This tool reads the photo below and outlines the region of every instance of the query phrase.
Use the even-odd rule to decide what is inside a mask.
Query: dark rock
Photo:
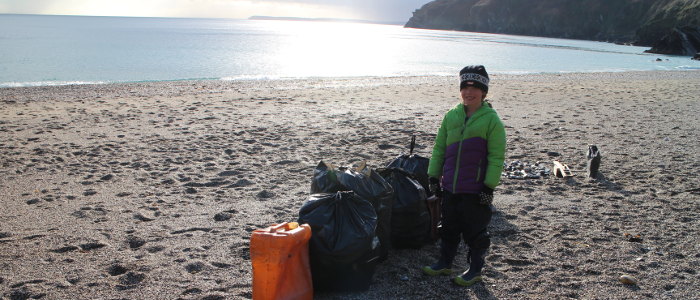
[[[191,263],[185,266],[186,271],[193,274],[201,271],[205,268],[205,264],[201,262],[194,262],[196,263]]]
[[[198,288],[190,288],[186,290],[181,294],[184,295],[197,294],[201,294],[202,292],[202,290]]]
[[[216,267],[219,268],[229,268],[233,267],[233,265],[225,263],[217,262],[212,262],[211,264]]]
[[[671,29],[668,33],[655,43],[651,49],[644,52],[663,54],[678,55],[686,55],[691,56],[700,51],[700,26],[683,26],[685,27]]]
[[[96,242],[92,242],[88,243],[82,244],[81,243],[80,248],[85,251],[93,250],[105,247],[106,245],[107,244]]]
[[[156,245],[158,246],[153,246],[146,248],[146,252],[147,251],[150,253],[154,253],[159,252],[165,249],[165,247],[164,246]]]
[[[29,199],[31,200],[27,200],[26,203],[26,204],[30,205],[39,203],[41,201],[38,199]]]
[[[141,273],[131,272],[129,272],[120,278],[119,282],[124,285],[135,285],[141,283],[145,278],[145,274]]]
[[[694,60],[700,60],[700,52],[696,53],[695,54],[692,58]]]
[[[266,190],[261,190],[256,196],[259,198],[268,199],[266,198],[271,198],[275,196],[275,194]]]
[[[175,180],[173,179],[164,179],[166,180],[162,180],[161,183],[162,184],[170,185],[175,183]]]
[[[231,176],[235,176],[241,174],[241,172],[239,171],[234,170],[230,170],[228,171],[224,171],[219,173],[218,176],[224,177]]]
[[[29,290],[25,288],[20,289],[12,290],[9,294],[9,299],[12,300],[24,300],[32,298],[35,296]]]
[[[84,211],[80,210],[81,211],[76,211],[70,214],[73,216],[77,218],[87,218],[88,216]]]
[[[247,186],[254,185],[254,182],[250,181],[246,179],[242,179],[228,186],[226,186],[226,188],[245,187]]]
[[[63,253],[78,250],[79,248],[75,246],[67,246],[59,248],[50,250],[51,252],[58,253]]]
[[[193,194],[197,193],[197,190],[195,188],[191,187],[190,187],[186,189],[185,192],[185,193],[189,194]]]
[[[128,270],[127,268],[119,264],[115,264],[115,265],[110,266],[107,271],[109,275],[114,276],[125,274]]]
[[[131,249],[137,249],[145,244],[147,242],[143,239],[138,237],[131,236],[127,238],[127,241]]]
[[[108,175],[103,176],[99,179],[102,181],[106,181],[111,180],[114,176],[112,174],[108,174]]]
[[[214,220],[217,221],[226,221],[230,219],[231,219],[232,215],[230,213],[224,212],[220,212],[222,213],[218,213],[214,216]]]

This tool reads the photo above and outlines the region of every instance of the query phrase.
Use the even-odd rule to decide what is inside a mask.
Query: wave
[[[32,82],[0,82],[0,88],[21,87],[31,87],[52,86],[80,85],[101,84],[107,84],[112,82],[100,81],[34,81]]]

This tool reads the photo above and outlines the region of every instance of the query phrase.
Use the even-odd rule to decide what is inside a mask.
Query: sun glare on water
[[[298,76],[355,76],[367,74],[369,69],[373,70],[372,74],[390,74],[395,68],[392,54],[397,52],[394,45],[386,37],[389,31],[381,31],[382,26],[352,23],[332,22],[290,22],[278,22],[276,30],[285,32],[277,44],[276,64],[283,68],[278,72],[283,76],[287,75]]]

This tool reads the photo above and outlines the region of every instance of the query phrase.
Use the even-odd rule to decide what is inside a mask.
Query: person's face
[[[463,102],[463,105],[467,106],[474,107],[480,106],[482,101],[486,95],[481,89],[473,86],[467,86],[460,90],[461,97]]]

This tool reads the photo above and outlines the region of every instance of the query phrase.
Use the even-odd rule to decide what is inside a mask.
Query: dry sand
[[[248,248],[251,231],[274,223],[297,220],[298,210],[307,197],[314,168],[320,160],[342,166],[365,162],[379,168],[407,149],[412,133],[418,137],[417,153],[429,157],[432,141],[443,113],[458,102],[458,87],[453,77],[407,77],[261,81],[199,81],[0,89],[0,297],[12,299],[251,299],[252,274]],[[319,299],[698,299],[700,276],[700,154],[700,71],[546,75],[493,75],[490,98],[507,126],[508,141],[507,163],[517,160],[528,162],[560,160],[576,171],[585,170],[587,144],[596,144],[603,154],[600,177],[589,180],[582,171],[572,178],[504,179],[496,192],[496,211],[491,228],[494,243],[487,259],[484,283],[468,288],[454,286],[448,277],[429,278],[418,269],[436,259],[437,247],[431,244],[418,250],[392,250],[389,259],[377,267],[369,292],[318,294]],[[638,279],[638,285],[624,285],[617,280],[624,273]],[[463,248],[456,262],[458,269],[467,266]]]

